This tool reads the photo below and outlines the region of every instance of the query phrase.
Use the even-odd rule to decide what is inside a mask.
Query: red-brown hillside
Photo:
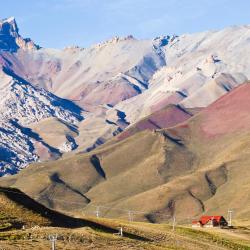
[[[201,118],[200,128],[204,133],[206,137],[212,137],[226,134],[244,130],[246,129],[250,129],[250,84],[246,83],[238,87],[229,93],[225,95],[219,99],[200,113],[199,117]]]
[[[118,136],[118,139],[121,140],[126,138],[136,133],[147,129],[152,130],[165,128],[172,127],[190,118],[192,115],[177,105],[168,105],[168,106],[156,112],[141,120],[126,130]]]

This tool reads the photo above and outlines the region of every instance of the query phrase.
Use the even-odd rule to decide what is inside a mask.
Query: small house
[[[228,222],[226,220],[223,216],[201,216],[200,220],[198,221],[193,221],[192,223],[192,227],[224,227],[228,226]]]

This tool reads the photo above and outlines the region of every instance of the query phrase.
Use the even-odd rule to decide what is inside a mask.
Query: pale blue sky
[[[0,0],[0,12],[1,18],[15,16],[21,33],[25,37],[31,37],[35,42],[43,47],[51,47],[60,48],[70,45],[79,45],[85,47],[112,37],[116,35],[123,36],[131,34],[138,38],[152,38],[159,35],[178,34],[218,29],[228,26],[243,24],[250,24],[250,1],[246,0],[8,0]]]

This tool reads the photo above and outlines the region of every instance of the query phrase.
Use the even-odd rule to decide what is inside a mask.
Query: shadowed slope
[[[18,190],[18,189],[9,188],[5,188],[1,187],[0,192],[1,205],[0,210],[1,217],[0,219],[1,223],[3,222],[10,224],[8,229],[13,228],[19,229],[24,225],[28,227],[35,226],[49,226],[64,227],[73,228],[77,227],[90,226],[95,227],[101,229],[105,229],[109,230],[105,226],[99,225],[97,223],[81,219],[74,218],[55,211],[48,208],[37,202]]]

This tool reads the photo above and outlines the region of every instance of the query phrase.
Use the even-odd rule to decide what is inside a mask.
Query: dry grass
[[[18,247],[22,249],[39,249],[44,250],[49,248],[48,236],[51,234],[58,234],[57,249],[149,249],[147,250],[180,249],[192,250],[195,249],[209,249],[213,250],[226,249],[245,250],[250,248],[250,239],[246,240],[242,240],[236,237],[242,235],[235,231],[235,237],[230,239],[225,236],[225,233],[219,232],[200,230],[195,230],[190,228],[178,227],[173,232],[171,227],[167,225],[163,225],[144,223],[126,223],[122,221],[116,220],[99,219],[97,223],[112,227],[122,226],[125,233],[124,237],[117,236],[113,234],[87,227],[75,229],[59,228],[48,228],[29,229],[22,231],[13,231],[2,233],[0,233],[0,246],[9,249],[14,249]]]
[[[37,249],[44,250],[50,248],[49,235],[58,235],[57,245],[57,249],[143,249],[152,250],[175,249],[191,249],[189,250],[209,249],[213,250],[226,249],[245,250],[250,248],[250,228],[246,227],[241,227],[230,230],[208,230],[210,229],[195,230],[188,227],[177,226],[173,232],[171,225],[165,224],[155,224],[136,222],[130,222],[118,219],[114,220],[101,218],[87,217],[77,219],[66,217],[66,218],[36,203],[31,204],[30,198],[25,195],[20,200],[18,190],[6,189],[0,193],[1,208],[0,206],[0,247],[7,250],[18,249],[26,250],[31,249]],[[115,235],[119,227],[123,228],[123,237]],[[60,228],[51,225],[61,224]],[[72,220],[74,220],[75,225],[72,229]],[[21,229],[22,225],[25,225],[25,229]],[[6,191],[13,191],[11,193]]]

